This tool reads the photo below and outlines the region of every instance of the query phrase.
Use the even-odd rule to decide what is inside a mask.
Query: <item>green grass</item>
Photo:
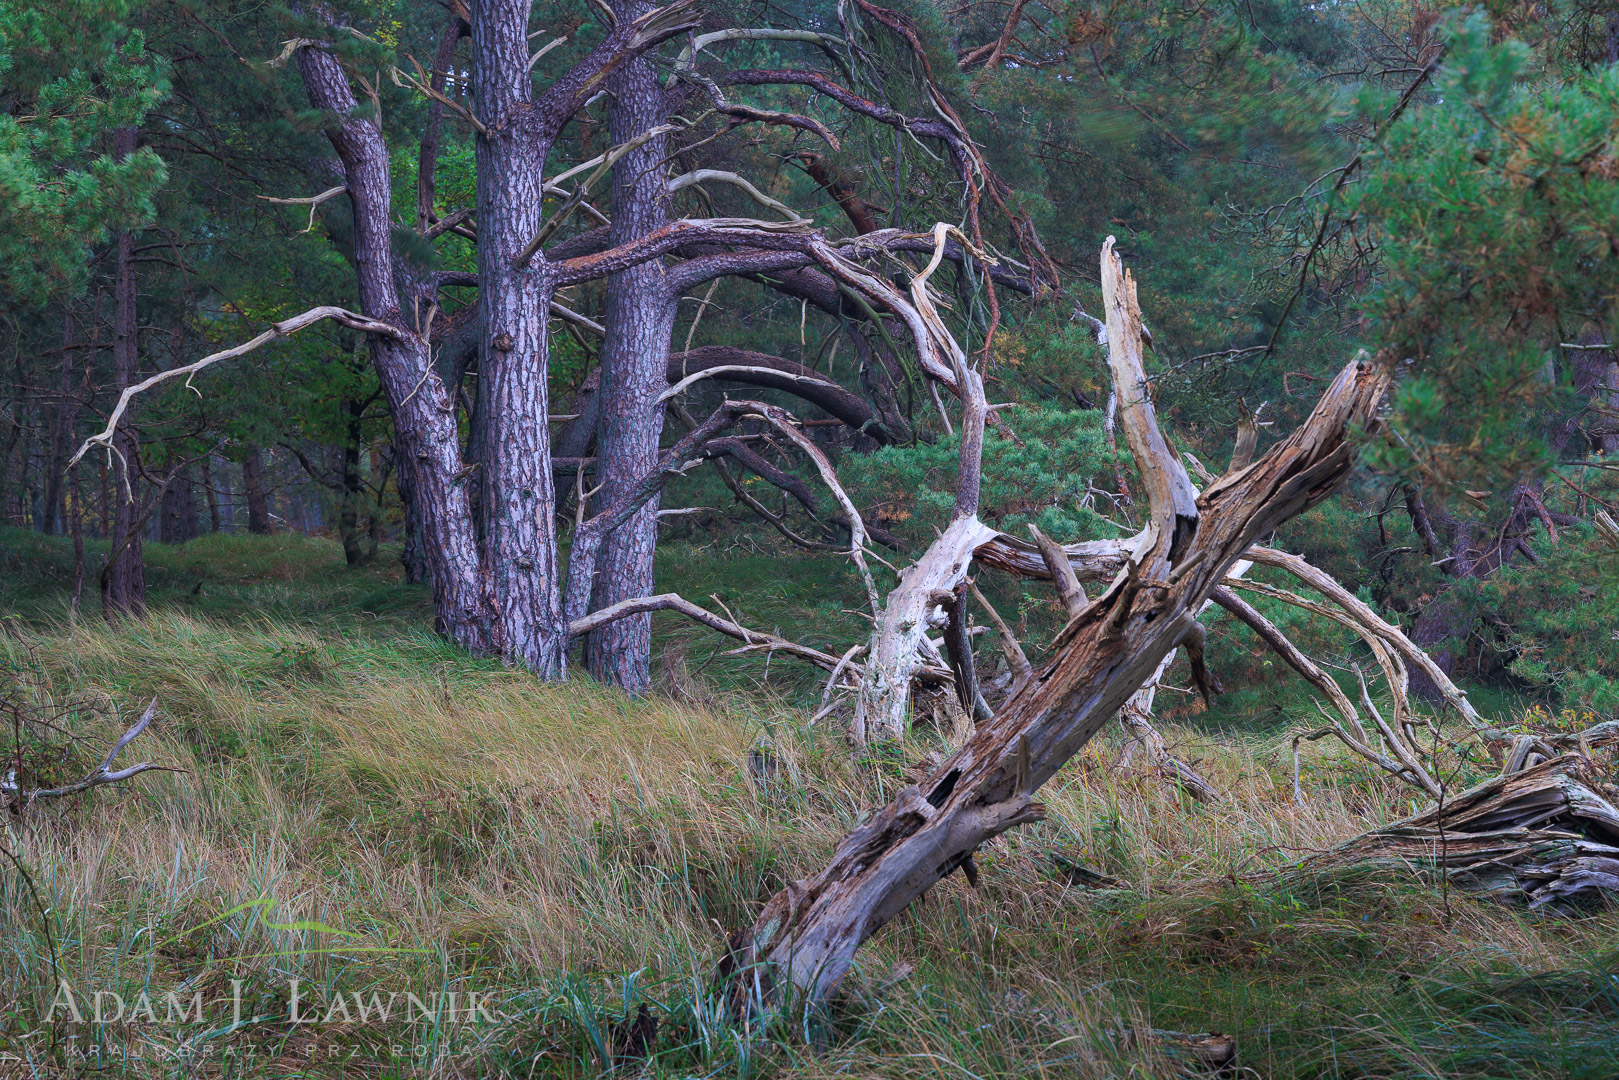
[[[986,847],[978,890],[954,876],[875,938],[831,1010],[755,1034],[741,1030],[710,979],[726,939],[782,883],[814,870],[840,836],[901,782],[896,769],[853,768],[833,731],[807,727],[801,702],[819,683],[779,662],[724,658],[726,644],[659,617],[660,694],[637,703],[579,678],[559,688],[464,654],[427,633],[427,600],[387,563],[350,571],[334,543],[299,537],[211,537],[179,549],[149,547],[152,614],[141,622],[104,626],[90,596],[76,624],[66,617],[73,557],[62,540],[0,533],[8,702],[56,711],[63,732],[24,741],[24,781],[54,783],[81,776],[134,711],[155,695],[163,714],[126,755],[178,767],[11,821],[4,837],[39,894],[7,863],[0,884],[0,1075],[575,1077],[600,1076],[619,1021],[645,1004],[661,1025],[652,1060],[624,1071],[660,1076],[1170,1077],[1183,1067],[1152,1029],[1235,1034],[1242,1065],[1258,1077],[1610,1077],[1619,1074],[1619,925],[1612,911],[1525,913],[1385,874],[1314,881],[1273,876],[1307,854],[1406,811],[1409,793],[1315,746],[1305,806],[1291,803],[1284,722],[1296,699],[1257,691],[1164,731],[1229,797],[1217,806],[1189,805],[1155,779],[1112,769],[1116,747],[1102,739],[1042,791],[1051,817]],[[841,563],[714,547],[664,550],[667,581],[693,599],[718,592],[745,622],[832,644],[860,634],[856,587]],[[288,1025],[289,980],[324,1014],[334,994],[488,992],[502,1019],[455,1017]],[[155,1023],[41,1023],[63,976],[80,992],[152,993]],[[239,979],[244,1024],[168,1022],[162,994],[226,1000]],[[1126,880],[1123,889],[1084,890],[1056,876],[1054,852]],[[1244,675],[1236,638],[1225,644],[1228,685]],[[775,770],[756,778],[749,753],[768,753]]]

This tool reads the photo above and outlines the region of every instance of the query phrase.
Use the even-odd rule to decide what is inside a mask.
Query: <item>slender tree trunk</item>
[[[339,531],[347,565],[354,566],[367,561],[359,527],[360,507],[363,498],[360,465],[361,416],[364,408],[363,402],[347,400],[344,404],[347,420],[347,438],[340,448],[340,482]]]
[[[215,454],[210,471],[217,499],[218,521],[217,529],[230,533],[236,532],[235,519],[236,503],[228,460]]]
[[[542,126],[534,106],[527,35],[530,4],[527,0],[480,0],[471,13],[474,109],[486,131],[476,141],[479,299],[483,321],[478,413],[484,428],[482,521],[484,562],[493,593],[498,648],[506,656],[549,679],[565,674],[567,631],[562,619],[548,425],[548,306],[553,289],[543,256],[519,260],[542,224],[543,166],[553,133]]]
[[[429,584],[429,571],[422,545],[422,534],[412,480],[414,474],[413,463],[396,442],[394,453],[396,464],[396,484],[403,506],[403,516],[401,562],[407,584]]]
[[[108,561],[101,575],[103,614],[109,619],[142,615],[145,610],[145,589],[142,541],[136,496],[142,482],[138,474],[139,448],[131,407],[114,438],[115,460],[112,488],[113,507]],[[133,236],[126,230],[117,234],[114,296],[113,389],[115,396],[136,381],[138,362],[138,331],[135,280],[133,266]],[[122,160],[136,149],[136,130],[124,127],[115,133],[115,157]]]
[[[600,505],[611,506],[657,462],[664,412],[659,396],[668,386],[668,362],[674,310],[661,262],[654,259],[608,278],[597,431],[598,477],[603,486]],[[659,135],[623,157],[613,168],[611,245],[627,243],[667,224],[669,217],[665,169],[666,139]],[[656,496],[604,540],[592,610],[653,593],[658,501]],[[617,620],[589,634],[585,658],[595,677],[637,695],[650,687],[651,614]],[[666,120],[665,96],[654,65],[643,57],[629,62],[607,80],[610,144],[623,144]],[[621,23],[640,17],[655,6],[647,0],[620,0],[614,6]]]
[[[59,535],[64,532],[65,463],[69,454],[72,431],[78,412],[78,400],[72,396],[76,352],[74,314],[69,308],[64,315],[63,357],[59,375],[57,399],[54,409],[49,462],[46,471],[41,520],[37,523],[41,531]]]
[[[219,493],[217,489],[212,466],[212,455],[204,455],[199,462],[199,469],[201,476],[202,486],[209,515],[209,532],[218,533],[221,527],[221,510]]]
[[[242,465],[244,493],[248,512],[247,530],[252,534],[267,535],[272,531],[271,519],[263,472],[263,460],[261,448],[252,447],[245,456]]]
[[[176,470],[163,490],[159,522],[159,540],[166,544],[183,544],[194,538],[198,532],[196,504],[191,468],[189,463]]]

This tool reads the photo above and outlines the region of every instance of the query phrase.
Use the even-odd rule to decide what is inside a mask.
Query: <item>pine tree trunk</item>
[[[268,535],[272,528],[269,506],[264,481],[262,451],[257,447],[252,447],[244,457],[242,465],[244,495],[248,512],[248,532],[257,535]]]
[[[412,481],[414,474],[411,461],[398,444],[396,435],[394,454],[396,466],[396,486],[403,506],[402,547],[400,557],[406,584],[429,584],[429,572],[421,538],[422,534]]]
[[[159,524],[159,541],[166,544],[183,544],[194,538],[198,532],[198,525],[194,487],[190,466],[186,465],[176,470],[163,490]]]
[[[541,227],[543,167],[550,140],[535,114],[527,35],[530,4],[524,0],[482,0],[471,13],[474,109],[486,130],[476,141],[479,299],[483,322],[478,409],[484,440],[482,509],[484,561],[493,592],[498,648],[506,656],[547,678],[561,678],[565,671],[567,632],[562,618],[548,424],[548,351],[547,312],[552,290],[543,258],[518,261]]]
[[[103,613],[109,619],[141,616],[145,610],[145,587],[140,516],[136,499],[141,483],[138,473],[139,450],[132,407],[114,437],[115,459],[112,493],[111,548],[101,578]],[[138,362],[138,332],[132,234],[122,230],[117,234],[114,295],[113,390],[115,396],[136,381]],[[124,127],[115,133],[115,157],[121,161],[136,149],[136,130]]]
[[[218,533],[221,527],[221,506],[212,466],[212,455],[205,455],[198,461],[204,495],[209,514],[209,532]]]
[[[402,309],[393,269],[390,154],[374,119],[362,112],[340,64],[326,48],[308,46],[298,49],[298,65],[311,103],[334,116],[325,133],[343,163],[345,183],[353,213],[353,258],[362,313],[399,329],[398,337],[370,336],[371,357],[392,412],[400,453],[412,462],[411,492],[434,598],[437,631],[473,652],[504,651],[497,633],[495,609],[486,590],[473,528],[453,403],[433,369],[430,345]]]
[[[340,461],[340,502],[338,518],[340,537],[347,566],[359,565],[367,560],[366,550],[362,543],[359,519],[363,496],[360,466],[363,402],[351,400],[343,403],[347,422],[347,438],[339,449]]]
[[[217,501],[218,523],[215,530],[233,534],[236,530],[236,501],[232,485],[231,472],[228,460],[221,456],[214,454],[209,475]]]
[[[606,287],[606,336],[602,352],[597,435],[598,479],[603,485],[599,505],[611,506],[656,463],[665,412],[659,396],[668,386],[668,360],[675,305],[665,284],[662,262],[654,260],[609,277]],[[624,244],[667,224],[669,216],[665,170],[666,138],[658,135],[621,159],[613,168],[611,245]],[[656,496],[604,540],[592,602],[592,610],[653,593],[658,500]],[[637,695],[650,687],[651,614],[617,620],[589,634],[585,658],[594,677]],[[653,64],[638,57],[609,78],[609,143],[619,146],[666,120],[666,100]],[[614,7],[622,24],[654,8],[648,0],[620,0]]]
[[[64,315],[63,357],[59,373],[57,400],[52,412],[53,423],[49,459],[47,467],[41,517],[37,524],[40,531],[60,535],[65,532],[64,498],[66,461],[69,455],[72,432],[78,413],[78,401],[72,397],[76,349],[74,315],[70,308]]]

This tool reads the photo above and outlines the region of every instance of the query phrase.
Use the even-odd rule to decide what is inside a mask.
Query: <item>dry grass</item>
[[[1284,739],[1165,731],[1230,797],[1211,808],[1187,803],[1155,779],[1113,771],[1114,747],[1093,746],[1044,792],[1050,819],[997,842],[981,856],[982,888],[951,878],[868,947],[838,1009],[754,1038],[736,1028],[708,979],[725,940],[772,891],[824,858],[839,837],[899,782],[895,765],[852,766],[835,738],[803,727],[803,714],[765,696],[726,696],[677,673],[659,697],[636,703],[580,680],[558,687],[462,657],[419,635],[244,617],[226,621],[165,611],[130,627],[13,624],[1,649],[24,699],[80,705],[71,722],[87,748],[38,762],[65,778],[119,729],[115,714],[157,695],[164,717],[132,751],[181,768],[60,808],[37,810],[7,834],[48,908],[51,942],[27,885],[8,870],[0,887],[0,1050],[70,1066],[84,1054],[129,1075],[596,1075],[611,1052],[613,1021],[645,1002],[664,1023],[650,1069],[660,1075],[1172,1076],[1179,1066],[1151,1028],[1236,1032],[1245,1066],[1268,1076],[1619,1075],[1619,1048],[1600,1034],[1619,1012],[1612,915],[1560,919],[1501,908],[1388,877],[1281,887],[1268,874],[1408,809],[1406,793],[1349,764],[1316,770],[1306,805],[1291,803]],[[241,979],[246,1024],[235,1032],[166,1023],[39,1027],[57,985],[50,950],[75,988],[223,997]],[[493,991],[505,1021],[288,1026],[286,992],[292,978],[323,1003],[335,993]],[[1053,852],[1126,880],[1127,889],[1093,891],[1067,884],[1053,871]],[[73,1030],[77,1051],[41,1033]]]

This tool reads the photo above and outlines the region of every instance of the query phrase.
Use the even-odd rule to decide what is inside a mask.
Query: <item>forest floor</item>
[[[715,641],[659,616],[660,694],[635,702],[581,679],[556,687],[466,656],[433,636],[424,591],[402,584],[394,561],[349,570],[334,543],[297,536],[205,538],[179,549],[148,547],[151,617],[111,629],[100,620],[91,578],[84,615],[67,617],[74,562],[67,541],[0,530],[0,646],[9,708],[58,708],[61,730],[23,745],[24,765],[54,782],[80,777],[151,697],[162,713],[125,756],[177,767],[61,805],[37,807],[2,836],[18,863],[0,870],[0,1076],[600,1076],[626,1038],[621,1022],[644,1006],[659,1024],[650,1059],[619,1064],[627,1076],[1172,1077],[1187,1067],[1155,1029],[1233,1035],[1242,1075],[1262,1077],[1619,1077],[1619,915],[1523,912],[1401,875],[1278,876],[1310,854],[1412,810],[1410,794],[1315,744],[1301,806],[1292,799],[1287,725],[1253,692],[1215,712],[1164,724],[1164,735],[1228,795],[1217,805],[1192,804],[1157,779],[1112,768],[1119,747],[1103,737],[1041,792],[1050,818],[996,841],[979,857],[979,887],[952,876],[875,938],[829,1011],[752,1035],[738,1027],[710,979],[727,938],[784,882],[814,869],[861,816],[903,782],[900,759],[851,763],[836,730],[807,726],[809,677],[716,657]],[[859,616],[801,601],[822,569],[763,550],[665,550],[667,574],[688,597],[762,582],[743,621],[846,641]],[[1087,888],[1075,864],[1119,880]],[[939,745],[921,736],[903,752],[912,761]],[[396,996],[388,1019],[361,1010]],[[201,993],[204,1015],[174,1015]]]

